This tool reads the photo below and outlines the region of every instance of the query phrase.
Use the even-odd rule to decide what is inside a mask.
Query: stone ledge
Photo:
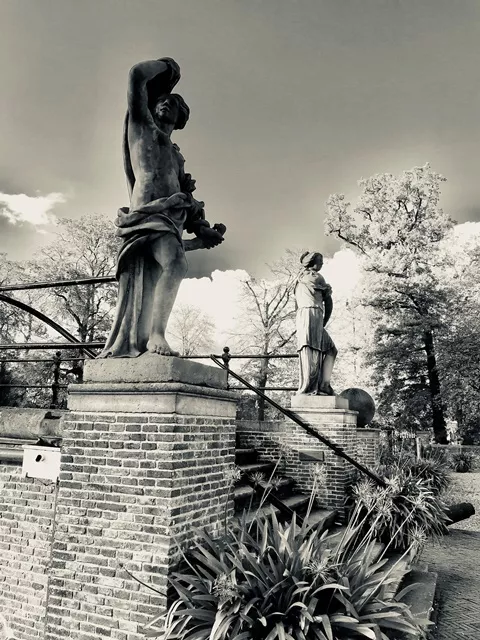
[[[146,413],[174,413],[178,414],[205,417],[209,416],[235,418],[237,394],[230,391],[174,382],[156,383],[94,383],[73,385],[69,386],[68,408],[73,411],[85,412]]]
[[[176,382],[220,389],[227,389],[227,372],[217,367],[207,365],[176,357],[170,357],[151,354],[145,354],[136,358],[112,358],[89,360],[85,362],[84,373],[84,382],[89,383],[161,383]]]
[[[292,396],[291,401],[291,409],[303,410],[305,409],[312,410],[337,409],[348,410],[349,406],[348,399],[338,396],[306,395],[302,394]]]

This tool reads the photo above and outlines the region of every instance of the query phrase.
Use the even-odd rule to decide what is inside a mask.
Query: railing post
[[[53,358],[54,364],[53,369],[53,373],[52,394],[52,400],[50,406],[51,409],[55,409],[58,408],[59,402],[59,386],[60,374],[61,356],[61,352],[57,351]]]
[[[229,363],[231,359],[230,349],[227,345],[223,348],[222,359],[226,367],[227,375],[227,391],[229,388]]]

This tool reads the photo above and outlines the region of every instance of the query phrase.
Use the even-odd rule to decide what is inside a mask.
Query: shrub
[[[365,514],[364,526],[372,528],[376,531],[379,539],[395,549],[404,550],[411,547],[420,540],[429,537],[437,537],[446,533],[447,517],[445,511],[445,505],[432,486],[432,480],[413,475],[414,468],[401,461],[392,467],[378,467],[376,472],[387,481],[387,488],[380,488],[369,480],[361,479],[353,486],[352,495],[354,502]],[[420,472],[424,473],[424,467],[421,465]]]
[[[145,630],[146,636],[170,640],[247,640],[251,639],[280,640],[340,640],[368,638],[372,640],[387,640],[402,632],[417,638],[422,637],[426,621],[415,618],[408,607],[401,600],[403,593],[394,598],[391,593],[391,584],[406,572],[400,560],[387,570],[385,557],[375,557],[373,530],[360,540],[359,533],[359,509],[341,538],[320,534],[319,529],[296,526],[295,519],[288,525],[280,524],[274,516],[268,519],[257,519],[254,533],[249,533],[245,520],[230,530],[228,536],[216,541],[204,533],[185,559],[184,569],[173,575],[171,582],[175,591],[175,598],[167,612],[154,619]]]
[[[474,467],[475,462],[475,458],[471,453],[464,451],[460,451],[460,452],[453,454],[451,458],[451,468],[456,472],[463,473],[472,471]]]
[[[379,475],[390,475],[391,471],[400,470],[415,479],[420,479],[425,481],[436,495],[443,493],[450,486],[450,476],[449,478],[450,465],[447,457],[443,451],[438,451],[429,447],[424,450],[423,456],[419,459],[414,455],[405,451],[398,452],[396,455],[383,451],[379,458],[379,463],[376,468]],[[356,473],[356,478],[359,479],[360,475]]]
[[[419,459],[411,457],[401,461],[402,468],[414,478],[424,480],[436,495],[443,493],[450,486],[449,467],[447,460],[436,452],[425,452],[423,457]]]

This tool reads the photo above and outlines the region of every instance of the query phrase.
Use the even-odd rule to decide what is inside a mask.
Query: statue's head
[[[174,129],[183,129],[185,126],[188,120],[190,112],[189,107],[181,96],[177,94],[168,94],[170,95],[160,97],[156,103],[154,113],[156,120],[162,123],[172,124]]]
[[[301,263],[304,268],[314,270],[319,272],[323,265],[323,255],[318,252],[309,252],[307,251],[301,255],[300,260]]]

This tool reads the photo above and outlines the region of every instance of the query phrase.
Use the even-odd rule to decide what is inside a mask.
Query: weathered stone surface
[[[208,415],[234,417],[236,410],[236,394],[222,389],[216,389],[205,387],[198,387],[181,383],[87,383],[80,385],[71,385],[69,389],[68,408],[74,411],[97,412],[172,413],[184,415]]]
[[[330,382],[337,351],[332,339],[325,329],[331,315],[333,307],[331,288],[319,272],[323,265],[323,255],[317,252],[305,252],[300,259],[303,270],[300,274],[295,285],[297,350],[299,354],[299,394],[323,393],[334,396]]]
[[[160,356],[153,354],[146,354],[137,358],[113,358],[90,360],[85,363],[84,374],[84,383],[158,383],[177,382],[221,389],[227,389],[227,372],[219,368],[176,357]]]
[[[175,129],[183,129],[188,121],[190,111],[182,97],[171,92],[180,78],[180,67],[171,57],[137,63],[130,71],[127,96],[128,109],[125,121],[123,146],[125,171],[130,193],[130,206],[119,208],[116,221],[117,235],[124,240],[118,255],[117,274],[119,282],[118,301],[114,322],[104,350],[99,357],[134,357],[147,352],[163,355],[178,355],[166,342],[165,333],[170,315],[180,284],[187,272],[186,249],[212,248],[222,243],[226,227],[222,224],[211,225],[205,220],[204,203],[194,199],[195,181],[184,169],[184,159],[177,145],[172,142],[171,135]],[[182,238],[183,231],[194,234],[197,238],[184,244]]]
[[[31,439],[35,439],[41,436],[61,436],[61,422],[60,418],[64,412],[60,411],[50,411],[46,409],[1,407],[0,410],[0,437]]]
[[[291,401],[291,408],[295,410],[309,409],[312,410],[336,409],[349,410],[349,404],[347,399],[339,396],[306,395],[305,394],[292,396]]]

